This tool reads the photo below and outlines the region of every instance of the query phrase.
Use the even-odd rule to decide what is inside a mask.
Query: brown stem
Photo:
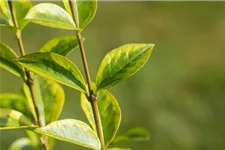
[[[88,91],[89,95],[87,96],[89,101],[91,104],[94,117],[96,128],[99,139],[101,143],[101,150],[105,150],[104,138],[103,134],[101,121],[99,113],[99,111],[97,103],[97,96],[94,94],[93,89],[91,83],[90,73],[89,70],[86,56],[84,48],[82,36],[80,32],[78,32],[76,33],[79,45],[81,55],[84,68],[87,82],[88,86]],[[69,0],[69,3],[72,14],[73,19],[77,27],[78,29],[79,27],[79,20],[77,16],[77,9],[75,6],[73,1],[71,0]]]
[[[77,37],[80,49],[80,51],[81,55],[84,68],[87,81],[89,92],[90,96],[91,94],[92,92],[93,94],[93,89],[91,83],[91,79],[89,70],[87,61],[85,52],[83,42],[82,35],[79,33],[77,33]]]
[[[34,82],[32,78],[31,77],[30,73],[26,68],[25,71],[25,78],[27,79],[24,79],[25,82],[29,88],[29,89],[31,96],[35,111],[37,118],[37,120],[36,121],[38,126],[42,127],[44,125],[41,119],[41,118],[37,104],[37,103],[34,92]],[[20,51],[22,57],[23,56],[25,55],[25,52],[22,38],[21,33],[21,31],[19,30],[17,31],[16,36]],[[9,6],[13,21],[14,25],[17,29],[19,29],[19,26],[16,15],[15,10],[13,8],[13,2],[10,0],[8,2]],[[46,142],[42,142],[43,147],[45,150],[49,150],[47,142],[45,141]]]

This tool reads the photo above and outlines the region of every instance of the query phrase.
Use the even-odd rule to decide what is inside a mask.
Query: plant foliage
[[[0,43],[0,57],[1,59],[0,66],[19,77],[24,81],[23,87],[21,93],[7,93],[1,94],[0,105],[0,130],[11,129],[23,129],[27,131],[28,137],[21,138],[12,143],[10,150],[17,150],[27,149],[32,150],[38,148],[40,144],[47,150],[47,147],[52,148],[52,138],[71,143],[87,148],[99,150],[104,150],[112,144],[114,145],[120,142],[127,141],[145,140],[149,139],[149,134],[144,128],[134,128],[116,137],[121,121],[121,112],[119,104],[116,98],[107,89],[126,79],[131,76],[144,66],[151,54],[154,44],[133,43],[124,45],[112,50],[103,58],[96,75],[96,84],[91,81],[84,52],[83,39],[80,32],[89,24],[94,17],[97,9],[97,1],[81,0],[63,0],[64,9],[57,5],[50,3],[40,3],[32,7],[32,3],[28,0],[24,1],[10,1],[2,0],[0,3],[0,25],[9,27],[15,31],[22,56],[18,57],[14,50],[4,43]],[[28,23],[34,23],[45,26],[63,29],[72,30],[76,31],[76,36],[62,36],[54,38],[45,43],[36,53],[26,55],[23,46],[23,42],[21,38],[21,34]],[[81,92],[81,106],[85,114],[90,125],[80,120],[71,119],[57,120],[63,108],[65,98],[64,90],[60,84],[63,84]],[[75,64],[66,57],[76,47],[80,48],[85,70],[86,83],[81,72]],[[107,150],[129,150],[125,148],[112,147]],[[49,136],[49,142],[45,139]]]

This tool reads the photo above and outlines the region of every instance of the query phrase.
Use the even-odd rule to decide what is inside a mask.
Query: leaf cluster
[[[88,85],[79,69],[72,61],[67,58],[67,55],[80,45],[81,40],[75,36],[60,36],[52,39],[47,42],[35,53],[24,55],[19,57],[10,46],[0,42],[0,66],[22,79],[24,83],[19,93],[5,93],[0,95],[0,130],[13,129],[25,129],[28,136],[17,140],[10,146],[10,150],[29,148],[29,150],[37,149],[40,143],[39,138],[43,139],[49,137],[49,144],[56,139],[75,144],[92,149],[101,150],[126,150],[122,148],[111,147],[122,141],[147,140],[149,136],[147,131],[142,128],[134,128],[118,136],[116,136],[121,120],[121,112],[118,101],[107,89],[111,87],[131,76],[144,66],[151,54],[154,44],[141,44],[137,43],[127,44],[114,49],[107,53],[101,62],[97,72],[95,82],[92,81],[93,90],[96,98],[100,119],[101,131],[105,141],[100,141],[97,130],[95,117],[93,112],[93,108],[89,98],[92,94],[88,87]],[[68,0],[63,0],[64,9],[57,5],[50,3],[41,3],[33,6],[29,0],[23,1],[20,0],[12,2],[13,9],[10,7],[7,1],[3,0],[0,3],[0,25],[11,28],[17,34],[22,32],[25,26],[31,23],[39,24],[45,26],[70,30],[80,33],[92,20],[97,10],[97,0],[91,1],[72,0],[74,4],[72,8]],[[74,119],[70,119],[58,120],[60,114],[63,109],[65,98],[64,90],[60,84],[68,86],[81,93],[81,106],[83,111],[87,118],[88,123]],[[26,82],[30,79],[26,72],[30,72],[33,84],[33,90],[36,101],[35,103],[29,84]],[[101,147],[101,142],[104,142],[105,147]],[[38,119],[41,123],[40,125],[36,124]],[[75,17],[72,12],[76,12]],[[11,12],[14,11],[14,16]]]

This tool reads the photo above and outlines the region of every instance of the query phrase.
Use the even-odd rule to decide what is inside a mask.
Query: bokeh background
[[[156,46],[149,61],[138,73],[110,89],[119,102],[122,112],[122,118],[121,127],[119,133],[133,126],[141,126],[147,128],[151,135],[151,139],[147,142],[133,143],[129,142],[118,146],[129,147],[135,150],[225,150],[225,2],[158,2],[150,1],[148,2],[99,2],[97,13],[94,19],[83,32],[85,39],[85,47],[92,77],[93,80],[99,64],[106,53],[112,49],[124,44],[131,43],[154,43]],[[62,35],[75,35],[70,31],[45,27],[33,24],[29,24],[25,29],[23,33],[24,42],[27,53],[31,53],[37,51],[45,42],[54,37]],[[64,86],[66,97],[65,107],[59,119],[70,118],[74,118],[84,120],[86,119],[80,107],[79,92]],[[1,68],[1,81],[0,92],[17,92],[22,84],[21,80]],[[25,132],[18,130],[13,130],[9,131],[0,131],[1,141],[1,150],[7,150],[10,144],[20,136],[25,136]],[[11,46],[19,54],[17,43],[14,34],[11,30],[4,28],[0,28],[1,41]],[[57,141],[55,150],[73,150],[71,149],[83,150],[83,148],[67,143]],[[69,54],[69,58],[77,64],[81,70],[82,66],[79,51],[78,49]],[[52,2],[61,6],[62,2]],[[41,2],[32,2],[36,4]]]

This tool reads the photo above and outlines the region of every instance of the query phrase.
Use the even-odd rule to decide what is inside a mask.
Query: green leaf
[[[26,83],[24,83],[23,86],[23,90],[28,103],[29,108],[31,112],[32,113],[35,120],[37,120],[37,117],[35,109],[32,98],[30,92],[30,90]]]
[[[34,145],[39,145],[40,143],[40,136],[36,133],[30,130],[27,130],[25,131],[27,136],[29,139],[31,144]]]
[[[39,116],[41,120],[40,124],[41,123],[42,123],[41,126],[45,126],[46,125],[45,120],[45,114],[43,101],[42,92],[42,88],[44,88],[40,84],[36,76],[35,76],[33,84],[34,84],[33,86],[33,90],[36,103],[38,110]],[[37,116],[36,113],[35,108],[32,97],[30,90],[30,89],[25,83],[24,86],[24,92],[26,97],[28,101],[29,106],[33,115],[36,120],[37,120]]]
[[[38,78],[37,80],[37,76],[35,76],[34,79],[33,86],[34,86],[33,90],[36,103],[39,113],[40,121],[41,119],[40,123],[42,123],[41,126],[45,126],[46,125],[45,118],[44,103],[42,95],[42,88],[43,88],[41,84],[40,85]],[[30,92],[29,93],[30,95]]]
[[[9,19],[8,18],[2,11],[2,9],[0,9],[0,26],[12,27],[13,29],[13,22]],[[2,1],[0,1],[0,6],[2,3]],[[2,7],[1,5],[0,8]]]
[[[122,46],[113,50],[107,54],[106,55],[102,61],[98,70],[96,78],[97,90],[108,88],[127,78],[137,72],[140,68],[144,66],[150,56],[151,53],[154,46],[153,44],[129,44]]]
[[[25,16],[29,10],[32,6],[32,4],[29,0],[23,1],[25,0],[15,0],[17,1],[12,1],[13,3],[13,8],[15,11],[16,17],[18,21],[19,25],[19,28],[22,29],[27,25],[27,22],[23,20]],[[7,26],[14,27],[14,26],[10,11],[8,4],[9,3],[5,0],[1,0],[0,3],[0,13],[1,11],[0,18],[0,25],[5,26]]]
[[[72,50],[78,46],[78,41],[76,37],[72,36],[59,36],[61,37],[57,37],[52,39],[46,43],[44,45],[39,51],[40,52],[52,52],[57,53],[61,55],[65,56],[71,52]]]
[[[100,92],[99,90],[97,102],[99,110],[101,120],[103,131],[104,139],[106,147],[109,145],[115,136],[119,127],[121,119],[121,113],[118,102],[117,101],[113,96],[111,93],[106,90],[101,90]],[[94,130],[95,128],[95,124],[94,120],[93,113],[91,106],[85,95],[82,92],[81,97],[81,105],[84,112],[87,117],[88,120],[93,128]]]
[[[29,120],[21,113],[17,111],[11,109],[1,108],[0,109],[0,130],[7,129],[25,128],[28,128],[33,126],[33,125],[30,120]]]
[[[78,90],[82,92],[86,92],[85,82],[79,70],[70,60],[65,57],[58,54],[52,53],[34,53],[19,58],[19,59],[16,60],[23,66],[29,70],[39,75],[53,80],[71,87]]]
[[[48,3],[42,3],[37,5],[36,5],[30,9],[25,18],[25,20],[45,26],[59,28],[66,29],[79,30],[76,26],[71,16],[63,9],[59,6],[54,4]]]
[[[18,76],[22,76],[23,78],[24,72],[23,70],[13,59],[17,58],[17,56],[13,50],[9,47],[6,45],[2,43],[0,43],[0,67],[1,67],[5,69]]]
[[[95,149],[100,149],[100,143],[98,138],[95,132],[85,123],[78,120],[70,119],[64,119],[66,120],[61,120],[53,122],[48,125],[47,126],[35,129],[34,131],[41,134],[46,135],[53,138],[67,142],[73,143],[84,147]]]
[[[78,19],[79,23],[78,22],[78,27],[82,29],[89,24],[94,17],[95,14],[97,9],[97,0],[73,0],[74,2],[75,7],[74,9],[78,11],[78,17],[77,15]],[[72,17],[72,15],[71,11],[68,0],[63,0],[64,5],[67,11],[68,12],[69,12]]]
[[[32,7],[32,3],[28,0],[24,1],[25,0],[15,0],[17,1],[13,1],[13,6],[16,13],[17,18],[19,25],[20,29],[22,29],[26,26],[28,22],[24,20],[23,20],[26,15],[31,8]]]
[[[127,141],[146,141],[150,139],[149,133],[146,129],[139,127],[134,127],[136,128],[132,128],[130,129],[124,133],[118,136],[117,135],[113,141],[114,145],[116,143]]]
[[[53,121],[57,120],[62,110],[64,104],[64,100],[65,96],[64,95],[64,91],[60,85],[55,82],[51,80],[48,80],[36,75],[34,79],[34,94],[39,113],[41,119],[42,125],[43,126]],[[33,114],[34,118],[38,119],[37,118],[35,110],[29,88],[25,83],[24,86],[24,92],[27,98],[29,106]]]
[[[13,142],[9,148],[9,150],[37,150],[38,147],[32,143],[30,139],[25,137],[21,138]]]
[[[40,138],[46,139],[45,138],[47,136],[44,135],[43,136],[41,135],[41,136],[38,134],[34,132],[32,131],[34,130],[26,130],[26,133],[29,139],[31,144],[35,146],[37,148],[34,150],[42,150],[42,147],[40,145]],[[55,139],[53,138],[48,137],[48,146],[49,150],[53,150],[55,145]],[[44,136],[45,136],[45,137],[42,137]]]
[[[0,108],[9,108],[20,112],[27,116],[30,116],[30,112],[28,110],[26,99],[22,96],[17,94],[11,93],[3,93],[5,94],[0,94]]]
[[[8,1],[4,0],[1,0],[0,3],[0,25],[3,26],[12,26],[12,27],[14,26],[11,15],[8,5]]]
[[[40,77],[36,77],[37,80],[40,85],[42,98],[43,99],[46,124],[48,124],[53,121],[57,120],[62,110],[64,103],[65,96],[64,95],[64,91],[62,87],[60,85],[53,81],[44,79],[45,78]]]
[[[115,147],[113,148],[109,148],[106,150],[130,150],[132,149],[126,148],[119,148]]]

